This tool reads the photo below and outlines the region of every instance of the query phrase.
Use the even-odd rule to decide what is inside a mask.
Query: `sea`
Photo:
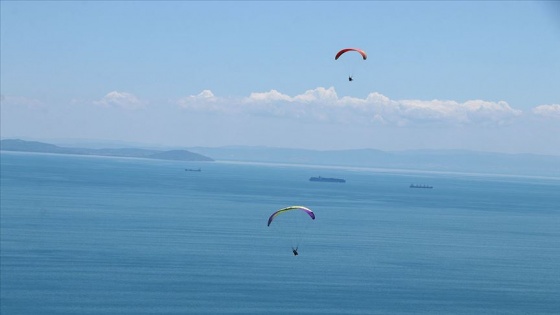
[[[560,314],[560,178],[483,174],[231,162],[186,162],[139,159],[1,152],[0,314],[25,314],[423,314]],[[266,225],[269,217],[276,209],[299,204],[313,210],[316,217],[305,228],[296,257],[286,236]],[[344,178],[346,183],[309,182],[311,176]],[[410,184],[429,185],[432,189],[410,188]],[[186,171],[200,168],[200,172]]]

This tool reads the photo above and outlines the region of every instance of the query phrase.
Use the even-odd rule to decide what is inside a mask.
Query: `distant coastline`
[[[204,155],[184,150],[170,150],[166,151],[147,149],[130,148],[104,149],[73,148],[67,147],[63,147],[47,143],[34,141],[26,141],[18,139],[5,139],[0,141],[0,151],[24,152],[39,153],[62,154],[82,155],[93,156],[118,157],[126,157],[141,158],[163,160],[188,161],[214,161],[214,159]]]
[[[109,148],[110,144],[93,149],[79,148],[80,144],[69,146],[55,145],[43,142],[14,139],[3,139],[0,146],[0,150],[4,151],[83,155],[113,157],[124,157],[182,161],[214,161],[256,163],[277,163],[289,165],[308,165],[340,167],[348,167],[418,171],[527,176],[534,176],[548,178],[560,178],[560,156],[528,154],[514,154],[460,150],[420,150],[398,151],[384,151],[372,149],[338,150],[323,151],[308,149],[302,149],[250,146],[196,147],[157,149],[144,149],[136,148],[132,145],[122,148]]]

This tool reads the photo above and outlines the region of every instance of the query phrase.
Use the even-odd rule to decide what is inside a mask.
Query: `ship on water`
[[[317,177],[312,177],[308,180],[310,181],[319,182],[328,182],[345,183],[346,181],[346,180],[338,178],[334,178],[324,177],[319,176]]]
[[[424,185],[412,184],[411,183],[410,188],[417,188],[432,189],[433,187],[434,186]]]

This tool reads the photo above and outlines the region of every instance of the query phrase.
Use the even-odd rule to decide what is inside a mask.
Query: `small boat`
[[[330,178],[318,176],[319,177],[312,177],[308,180],[310,181],[323,182],[330,182],[345,183],[346,181],[346,180],[338,178]]]
[[[432,189],[433,187],[434,186],[424,185],[412,184],[411,183],[410,188],[417,188]]]
[[[194,172],[201,172],[201,169],[200,168],[196,169],[187,169],[189,168],[185,169],[185,171]]]

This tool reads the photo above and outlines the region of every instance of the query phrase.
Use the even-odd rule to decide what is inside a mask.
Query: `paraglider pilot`
[[[298,250],[297,252],[298,248],[296,246],[295,250],[293,247],[292,249],[294,256],[297,256],[298,254]]]

